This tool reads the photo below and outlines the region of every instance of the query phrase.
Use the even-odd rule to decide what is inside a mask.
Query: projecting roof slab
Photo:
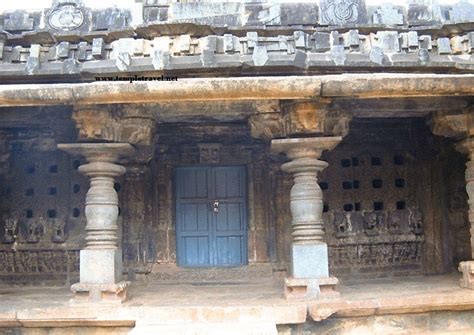
[[[342,1],[336,0],[321,0],[319,5],[315,3],[235,2],[181,2],[155,0],[133,3],[127,8],[112,8],[101,10],[85,7],[80,0],[56,0],[51,7],[40,11],[13,11],[0,14],[0,78],[9,83],[50,81],[61,82],[89,82],[102,75],[121,76],[129,73],[148,75],[166,73],[181,77],[212,76],[239,76],[269,74],[319,74],[349,72],[414,72],[472,73],[474,66],[474,5],[464,2],[453,4],[435,4],[411,3],[407,6],[386,3],[376,6],[367,6],[363,0]],[[69,20],[58,20],[66,12]],[[351,14],[341,17],[342,11]]]

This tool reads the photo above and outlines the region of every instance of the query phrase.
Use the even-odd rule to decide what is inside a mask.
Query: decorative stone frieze
[[[126,169],[120,165],[116,164],[120,159],[132,155],[135,151],[129,143],[88,143],[84,144],[59,144],[58,148],[74,155],[83,155],[89,163],[79,167],[79,172],[83,173],[90,178],[90,187],[86,197],[85,213],[87,221],[85,238],[86,244],[80,253],[80,282],[70,287],[76,294],[71,303],[92,302],[114,303],[123,301],[126,297],[126,289],[127,283],[122,281],[122,251],[118,243],[120,237],[118,233],[119,229],[117,222],[118,216],[118,195],[114,188],[114,178],[124,174]]]
[[[343,137],[317,137],[313,138],[281,139],[272,141],[271,149],[275,152],[283,152],[292,160],[282,165],[284,171],[292,173],[294,180],[290,195],[290,206],[292,218],[292,237],[290,277],[286,284],[286,298],[314,298],[322,293],[318,280],[322,279],[326,286],[329,275],[328,249],[325,239],[323,216],[323,204],[322,191],[318,183],[317,175],[329,164],[318,159],[324,150],[331,150],[341,141]],[[331,281],[332,285],[338,281]],[[294,282],[293,278],[299,279]]]
[[[433,133],[440,136],[449,137],[459,139],[474,136],[474,110],[472,107],[464,111],[455,112],[439,111],[433,112],[432,117],[429,124]]]
[[[153,139],[155,124],[154,118],[147,112],[136,107],[126,105],[118,109],[113,106],[75,106],[73,114],[73,118],[79,131],[79,140],[84,142],[93,141],[125,142],[144,147],[153,146]]]

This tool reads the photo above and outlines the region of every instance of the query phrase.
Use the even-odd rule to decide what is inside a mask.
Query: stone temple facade
[[[453,4],[424,0],[398,4],[367,5],[363,0],[322,0],[312,3],[282,3],[257,0],[229,2],[138,0],[127,8],[93,9],[76,0],[54,0],[49,9],[0,13],[0,332],[36,334],[63,333],[210,334],[235,331],[239,334],[293,334],[408,331],[474,331],[474,74],[474,4],[464,1]],[[231,286],[242,295],[220,306],[225,294],[192,304],[208,288],[217,289]],[[370,284],[388,283],[400,292],[376,291]],[[376,328],[380,320],[397,320],[399,328]],[[56,290],[66,287],[72,291],[51,305]],[[25,290],[36,290],[43,294],[25,304]],[[268,298],[252,284],[267,289],[275,284],[277,288]],[[447,291],[425,283],[455,282]],[[425,324],[412,323],[413,314],[430,321]],[[164,298],[167,287],[181,293]],[[352,282],[365,283],[351,292]],[[8,291],[11,304],[1,302]]]

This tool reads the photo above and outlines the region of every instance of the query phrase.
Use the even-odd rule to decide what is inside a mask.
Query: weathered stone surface
[[[34,30],[34,20],[29,13],[23,10],[18,10],[11,13],[5,15],[3,27],[6,30],[11,31]]]
[[[325,25],[345,25],[361,23],[367,23],[367,16],[365,4],[365,0],[351,0],[347,1],[343,0],[322,0],[320,3],[320,24]]]
[[[258,45],[254,47],[254,49],[252,57],[253,62],[255,66],[262,66],[266,64],[269,58],[268,59],[268,54],[265,46],[262,46]]]
[[[372,18],[373,23],[377,24],[396,25],[404,25],[404,19],[402,7],[398,6],[394,6],[388,3],[382,3],[380,7],[373,13]]]
[[[291,275],[296,278],[324,278],[329,276],[328,251],[326,243],[316,243],[314,244],[293,244],[291,248]]]
[[[98,11],[93,11],[93,16],[91,30],[109,30],[126,28],[129,24],[131,20],[131,15],[130,11],[118,9],[117,7],[112,7],[104,10]]]
[[[244,4],[236,2],[232,3],[181,3],[177,3],[174,3],[167,9],[168,21],[173,22],[190,22],[198,24],[203,24],[219,26],[240,26],[243,24],[242,20],[242,16],[244,9]],[[160,18],[164,18],[164,14],[160,12]]]
[[[280,20],[281,25],[315,25],[318,20],[318,8],[317,4],[313,3],[300,3],[296,4],[288,3],[281,3],[280,6],[281,16]]]
[[[466,1],[461,1],[463,2],[459,2],[452,5],[452,9],[450,11],[450,18],[454,23],[469,22],[473,22],[474,20],[474,5]]]

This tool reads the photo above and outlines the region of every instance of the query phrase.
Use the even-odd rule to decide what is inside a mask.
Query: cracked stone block
[[[252,56],[252,60],[253,60],[255,66],[262,66],[266,64],[269,58],[268,55],[267,50],[265,46],[256,46],[254,49]]]
[[[331,57],[335,64],[339,66],[344,64],[346,60],[346,56],[343,45],[333,45],[331,49]]]
[[[360,44],[359,34],[358,30],[350,30],[349,32],[343,35],[344,37],[344,46],[347,47],[354,48],[358,48]]]
[[[451,20],[455,23],[470,22],[474,22],[474,5],[467,2],[459,2],[457,3],[452,5],[451,11],[450,12],[450,16]]]
[[[32,57],[39,59],[40,57],[40,50],[41,46],[38,44],[32,44],[30,48],[30,52],[29,56]]]
[[[330,33],[316,32],[313,34],[314,44],[314,51],[319,52],[324,52],[329,51],[331,46],[330,41]]]
[[[152,59],[152,64],[155,70],[162,70],[168,68],[170,63],[170,52],[168,51],[164,51],[155,49],[153,52]]]
[[[420,62],[422,65],[426,65],[429,61],[430,57],[429,51],[427,49],[423,48],[422,47],[419,51],[419,58]]]
[[[408,8],[407,19],[408,23],[411,25],[422,25],[432,21],[433,20],[433,16],[432,9],[428,4],[418,3],[410,3]]]
[[[117,8],[118,7],[112,7],[104,10],[98,11],[93,11],[92,16],[92,30],[103,30],[122,29],[127,27],[131,19],[131,15],[130,11]]]
[[[76,59],[70,58],[63,61],[62,72],[64,74],[78,74],[79,72],[79,63]]]
[[[25,70],[26,74],[31,75],[32,75],[38,72],[40,66],[39,59],[39,58],[29,56],[31,57],[28,57],[25,67]]]
[[[404,18],[402,10],[399,6],[396,7],[391,4],[387,3],[383,3],[375,12],[373,15],[373,24],[400,25],[404,25]]]
[[[342,36],[336,31],[332,31],[330,34],[330,42],[331,46],[341,45]]]
[[[105,54],[105,43],[103,39],[104,38],[94,38],[92,44],[92,57],[96,59],[103,58]]]
[[[460,54],[464,52],[464,43],[465,38],[460,36],[455,36],[449,41],[451,41],[452,53],[455,54]]]
[[[77,46],[77,59],[82,61],[86,60],[87,56],[87,48],[88,46],[87,42],[80,42]]]
[[[127,71],[128,68],[131,64],[131,57],[129,53],[125,52],[119,52],[117,55],[116,61],[115,64],[117,68],[121,71]]]
[[[295,31],[293,34],[294,39],[295,43],[295,47],[300,48],[305,48],[306,44],[305,33],[302,31]]]
[[[256,32],[247,32],[246,36],[247,38],[248,48],[253,48],[257,45],[258,41],[258,33]]]
[[[269,4],[245,3],[245,15],[248,19],[245,25],[250,26],[273,25],[281,25],[281,8],[280,4]]]
[[[325,25],[332,25],[332,26],[362,23],[367,23],[367,14],[364,0],[320,0],[320,24]]]
[[[233,51],[234,51],[234,44],[233,35],[231,34],[224,34],[223,36],[224,48],[224,52]]]
[[[69,55],[70,42],[62,42],[58,44],[56,48],[56,54],[58,58],[67,58]]]
[[[380,31],[376,33],[377,42],[379,47],[382,48],[385,53],[395,53],[400,52],[400,46],[398,32],[388,31]]]
[[[426,49],[431,50],[432,48],[432,40],[430,35],[423,35],[419,37],[420,43],[420,48],[422,49]]]
[[[173,40],[173,45],[172,50],[174,53],[189,52],[190,48],[191,39],[190,35],[181,35],[179,36]]]
[[[318,12],[319,6],[315,3],[284,3],[280,4],[281,16],[281,25],[316,25],[318,20]]]
[[[244,17],[244,4],[237,2],[189,2],[185,3],[176,2],[171,3],[167,11],[167,16],[168,22],[188,22],[197,24],[217,26],[243,26],[242,18]],[[161,12],[160,15],[164,15]]]
[[[451,54],[451,52],[452,52],[449,38],[438,38],[437,41],[437,45],[438,53],[439,55],[446,54]]]
[[[419,42],[418,33],[415,31],[411,31],[407,33],[408,39],[408,48],[411,49],[417,49],[419,46]]]
[[[6,15],[8,18],[4,19],[3,29],[13,31],[34,30],[34,19],[30,15],[30,14],[23,10],[18,10]]]
[[[468,51],[469,53],[473,53],[474,51],[474,32],[469,32],[466,37],[467,41]]]
[[[370,52],[369,57],[370,61],[377,64],[381,65],[383,64],[384,54],[384,53],[383,49],[377,46],[373,46]]]

